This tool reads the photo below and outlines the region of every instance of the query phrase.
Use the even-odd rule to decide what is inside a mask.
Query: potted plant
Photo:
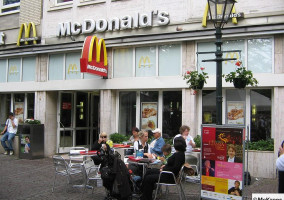
[[[249,85],[253,86],[257,86],[258,82],[253,76],[253,74],[251,70],[246,70],[246,68],[242,66],[242,62],[241,61],[237,61],[235,64],[237,67],[236,71],[230,73],[226,75],[223,74],[222,76],[224,77],[226,82],[229,82],[234,84],[235,88],[244,88]]]
[[[186,71],[186,73],[184,75],[184,80],[188,80],[186,82],[189,86],[189,88],[196,90],[201,90],[203,87],[205,82],[206,83],[207,83],[206,80],[208,77],[208,73],[204,72],[205,68],[201,67],[201,73],[198,73],[198,71]]]

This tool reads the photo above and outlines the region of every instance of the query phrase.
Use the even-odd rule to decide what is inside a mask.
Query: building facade
[[[59,152],[66,152],[73,146],[90,146],[97,139],[99,132],[130,134],[133,126],[142,129],[152,129],[159,127],[165,135],[172,137],[177,134],[180,126],[184,124],[191,126],[190,135],[195,136],[201,133],[201,124],[216,124],[216,63],[203,63],[201,60],[215,58],[214,54],[197,54],[197,52],[215,51],[215,29],[212,23],[206,20],[206,1],[190,1],[180,0],[176,1],[100,0],[71,0],[29,1],[4,1],[0,17],[2,41],[0,48],[0,120],[3,125],[8,111],[14,111],[20,121],[30,118],[40,119],[45,126],[45,155],[49,156]],[[284,92],[284,4],[282,0],[262,1],[239,1],[235,4],[234,14],[223,30],[223,51],[233,51],[224,53],[222,57],[242,60],[244,66],[251,70],[259,82],[258,87],[248,87],[244,89],[235,89],[231,83],[226,83],[223,79],[223,124],[242,124],[247,127],[250,140],[255,141],[263,139],[275,138],[275,158],[281,141],[284,139],[282,135],[284,111],[282,107]],[[94,35],[105,40],[106,45],[108,68],[107,78],[80,72],[80,60],[85,38]],[[188,87],[182,75],[187,71],[199,70],[204,66],[209,78],[202,91],[195,92]],[[233,109],[244,109],[244,116],[239,120],[231,119],[228,114]],[[223,73],[225,74],[235,70],[234,61],[223,62]],[[4,10],[8,4],[10,10]]]

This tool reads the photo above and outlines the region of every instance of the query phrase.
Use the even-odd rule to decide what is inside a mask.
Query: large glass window
[[[21,68],[21,59],[17,58],[12,58],[14,59],[9,59],[8,62],[8,82],[20,82]]]
[[[131,48],[123,48],[121,49],[114,49],[113,53],[114,53],[113,59],[114,66],[113,68],[114,72],[113,76],[116,78],[117,77],[132,77],[133,75],[133,49]]]
[[[77,93],[76,106],[76,126],[79,127],[86,127],[88,122],[87,118],[88,116],[88,109],[87,111],[88,105],[88,93],[83,93],[79,92]]]
[[[267,38],[265,39],[258,39],[240,40],[224,41],[223,43],[222,50],[224,51],[241,50],[241,52],[223,52],[223,58],[234,58],[242,60],[245,65],[247,59],[247,68],[254,73],[272,73],[272,62],[273,58],[272,51],[272,38]],[[215,53],[211,53],[209,54],[198,54],[198,59],[197,63],[198,67],[205,67],[205,71],[211,74],[216,74],[216,63],[212,62],[202,62],[202,60],[215,59]],[[198,43],[198,52],[206,52],[211,51],[215,52],[216,48],[214,42],[207,42],[203,43]],[[232,71],[236,71],[235,61],[224,61],[223,64],[223,73],[226,74]],[[246,54],[248,56],[246,59]]]
[[[155,76],[156,74],[156,47],[154,46],[152,47],[144,47],[136,48],[136,76],[139,77]]]
[[[28,119],[33,118],[34,118],[34,108],[35,98],[35,94],[33,93],[28,93],[27,96],[27,117]]]
[[[164,136],[165,138],[167,133],[167,136],[174,137],[182,124],[182,92],[180,91],[164,91],[163,94],[163,138]]]
[[[63,80],[63,70],[64,54],[58,54],[54,55],[50,55],[49,58],[49,70],[48,74],[49,76],[49,80]]]
[[[216,91],[214,90],[203,90],[202,93],[202,123],[205,124],[216,124]]]
[[[6,69],[7,61],[5,60],[0,60],[0,73],[1,71],[0,76],[0,82],[6,82],[6,76],[7,74]]]
[[[25,57],[27,58],[23,58],[23,70],[22,81],[35,81],[35,76],[36,62],[36,58],[34,57]]]
[[[80,53],[78,52],[79,53],[75,52],[77,53],[70,53],[66,54],[66,59],[65,70],[66,80],[73,79],[79,79],[81,78],[80,65]]]
[[[255,73],[271,73],[272,71],[272,57],[273,59],[272,52],[272,39],[251,39],[249,40],[248,41],[248,69],[253,71]]]
[[[0,130],[3,130],[4,129],[6,120],[8,116],[8,113],[11,112],[11,94],[0,94]]]
[[[120,92],[119,95],[119,133],[129,135],[131,134],[132,128],[136,126],[136,92]]]
[[[180,74],[181,68],[181,46],[179,45],[175,45],[169,44],[171,45],[163,45],[159,46],[159,76],[176,76]]]
[[[250,110],[251,114],[251,133],[250,137],[251,141],[266,140],[270,138],[271,138],[271,90],[269,89],[258,89],[256,90],[251,90],[251,103],[250,101],[251,106]]]
[[[60,119],[60,127],[62,128],[67,127],[71,127],[72,123],[72,116],[73,94],[71,93],[62,93],[61,97],[61,101],[60,112],[61,110]]]

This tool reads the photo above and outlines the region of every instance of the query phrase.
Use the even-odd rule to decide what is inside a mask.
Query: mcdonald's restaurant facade
[[[191,126],[190,135],[195,136],[201,133],[201,124],[216,124],[216,63],[203,63],[202,60],[215,58],[215,54],[197,54],[197,52],[215,51],[215,30],[211,22],[206,21],[206,2],[180,0],[172,2],[168,0],[154,2],[134,0],[129,1],[117,0],[80,0],[72,1],[52,0],[38,5],[37,1],[21,2],[19,12],[0,16],[2,23],[10,16],[17,16],[12,28],[6,25],[0,30],[4,35],[0,49],[0,79],[1,123],[3,124],[8,111],[22,110],[17,115],[23,121],[28,118],[40,119],[45,125],[45,155],[49,156],[59,152],[67,152],[71,146],[90,146],[97,138],[99,132],[131,134],[131,129],[136,126],[140,129],[152,129],[158,127],[162,130],[163,134],[171,137],[177,134],[180,126],[184,124]],[[237,123],[227,118],[227,112],[233,107],[245,110],[245,117],[239,123],[248,127],[251,141],[274,138],[275,146],[274,162],[280,142],[284,139],[281,133],[284,127],[280,120],[284,117],[284,110],[282,106],[284,94],[284,18],[283,2],[275,0],[269,2],[253,0],[246,4],[242,2],[236,3],[232,17],[223,30],[223,50],[233,52],[224,53],[223,57],[241,59],[245,66],[252,71],[259,82],[258,87],[248,87],[244,89],[235,89],[231,83],[223,82],[223,124]],[[103,76],[85,72],[79,67],[86,36],[95,36],[93,54],[97,54],[97,50],[101,49],[100,62],[107,61],[107,75]],[[187,86],[183,76],[186,71],[197,70],[204,66],[209,78],[202,91],[196,93]],[[233,61],[223,62],[223,73],[226,74],[236,69]],[[35,10],[41,12],[32,17],[26,17],[28,4],[34,4]],[[103,41],[106,48],[104,53]],[[256,11],[255,4],[259,5]]]

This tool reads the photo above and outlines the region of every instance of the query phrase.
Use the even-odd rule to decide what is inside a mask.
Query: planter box
[[[248,153],[248,170],[253,177],[270,178],[276,178],[276,167],[275,165],[276,161],[274,157],[274,152],[272,151],[263,151],[249,150]],[[246,150],[245,159],[247,158],[247,152]],[[245,168],[246,170],[246,165]]]
[[[13,140],[14,155],[17,157],[19,157],[19,135],[16,135]],[[2,146],[1,144],[0,147],[1,145],[0,149],[0,153],[3,154],[5,151]],[[0,135],[0,139],[1,139],[3,135]]]

